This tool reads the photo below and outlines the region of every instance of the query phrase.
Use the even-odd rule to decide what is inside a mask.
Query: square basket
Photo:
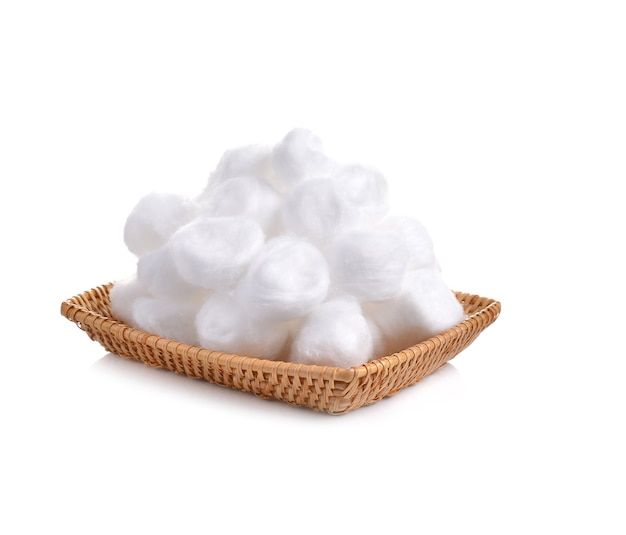
[[[373,360],[365,364],[348,368],[298,364],[229,354],[192,346],[135,329],[111,317],[109,294],[112,282],[84,292],[62,302],[61,313],[103,346],[109,352],[153,366],[254,394],[262,398],[275,399],[330,414],[342,414],[375,402],[419,381],[442,366],[471,344],[483,330],[496,320],[502,305],[496,300],[460,292],[454,293],[468,315],[465,320],[442,333],[397,353]]]

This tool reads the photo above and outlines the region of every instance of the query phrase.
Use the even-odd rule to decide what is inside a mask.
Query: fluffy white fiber
[[[156,297],[171,298],[189,298],[195,295],[197,291],[197,287],[189,283],[180,275],[175,263],[170,242],[160,247],[143,255],[138,259],[137,266],[137,279],[147,291],[147,293]]]
[[[232,148],[225,152],[218,163],[215,169],[211,174],[203,196],[210,196],[212,187],[230,179],[245,176],[257,176],[266,179],[270,177],[271,171],[272,147],[260,144],[253,144],[244,146]]]
[[[199,208],[198,204],[185,196],[157,192],[153,192],[142,198],[133,209],[127,218],[124,230],[124,238],[126,245],[130,251],[139,256],[164,245],[176,230],[191,220],[198,214]]]
[[[333,277],[338,289],[354,296],[361,302],[380,301],[393,298],[400,292],[409,260],[409,252],[406,244],[402,237],[392,232],[376,229],[353,231],[339,236],[334,242],[330,253]]]
[[[350,299],[335,299],[323,303],[308,315],[298,332],[293,342],[290,354],[290,360],[297,363],[347,367],[371,360],[374,356],[374,335],[357,302]]]
[[[124,279],[119,280],[111,287],[109,296],[111,307],[111,312],[114,317],[127,324],[132,326],[136,326],[133,316],[133,305],[138,298],[145,295],[149,295],[146,289],[139,281],[137,275],[132,275]]]
[[[258,223],[267,235],[276,234],[279,230],[279,221],[281,198],[277,192],[264,180],[258,176],[238,176],[222,182],[213,189],[211,194],[205,201],[207,215],[219,217],[226,216],[246,216]]]
[[[282,220],[286,231],[302,236],[318,243],[323,243],[331,238],[336,231],[351,228],[356,224],[354,215],[338,196],[333,186],[333,182],[328,178],[320,178],[306,181],[295,188],[286,196],[282,211]]]
[[[285,321],[303,317],[315,306],[323,302],[327,295],[329,284],[329,273],[327,263],[321,252],[307,241],[288,235],[282,235],[269,240],[250,266],[247,272],[238,285],[237,296],[240,301],[254,317],[271,321]]]
[[[334,161],[325,154],[322,142],[319,137],[305,129],[297,128],[290,131],[273,149],[272,160],[273,168],[272,181],[278,192],[285,193],[304,181],[313,178],[322,178],[330,176],[335,165]]]
[[[133,322],[139,329],[156,334],[191,345],[198,345],[198,339],[194,325],[194,320],[198,311],[198,304],[191,300],[174,300],[145,296],[140,296],[133,302],[132,313]]]
[[[172,237],[169,244],[177,270],[183,279],[193,285],[212,290],[222,290],[232,288],[264,243],[264,234],[260,226],[247,217],[200,217],[180,228]]]
[[[389,208],[387,200],[387,183],[384,177],[378,170],[371,167],[358,164],[348,164],[337,167],[332,176],[334,187],[338,197],[353,210],[361,226],[367,226],[380,220],[387,212]]]
[[[416,218],[390,214],[386,179],[372,166],[336,161],[325,153],[321,140],[307,129],[294,129],[275,145],[251,144],[226,151],[196,198],[153,192],[142,198],[128,216],[124,229],[125,246],[137,257],[137,272],[115,284],[110,291],[112,315],[129,325],[164,337],[218,351],[267,359],[290,360],[297,363],[350,367],[399,351],[447,329],[463,319],[463,309],[442,279],[430,235]]]
[[[408,261],[407,268],[411,270],[423,268],[438,268],[439,265],[435,255],[433,243],[431,238],[427,230],[421,222],[414,218],[406,216],[389,216],[380,226],[381,230],[389,231],[398,235],[405,243],[408,253]]]
[[[273,360],[282,356],[289,333],[289,327],[287,323],[275,323],[271,324],[251,318],[244,306],[229,294],[218,292],[208,297],[195,318],[195,325],[200,344],[205,347],[219,351]]]
[[[376,324],[382,333],[387,353],[394,353],[442,332],[458,323],[464,319],[464,310],[443,280],[440,273],[436,269],[428,268],[414,271],[408,274],[404,281],[403,290],[393,299],[377,303],[365,304],[366,316]]]
[[[333,237],[350,230],[369,227],[379,221],[388,210],[387,199],[387,185],[382,175],[373,169],[353,164],[349,165],[335,166],[334,171],[326,178],[312,178],[297,185],[286,195],[282,209],[282,219],[285,230],[298,234],[315,242],[322,248],[331,241]]]

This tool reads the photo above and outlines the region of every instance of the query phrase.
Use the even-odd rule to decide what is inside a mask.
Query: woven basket
[[[456,291],[457,298],[463,306],[468,317],[450,329],[425,341],[397,353],[374,360],[362,365],[349,368],[299,364],[261,359],[222,353],[188,345],[132,328],[111,317],[109,294],[112,282],[92,289],[64,301],[60,312],[111,353],[141,361],[153,367],[165,368],[171,371],[254,394],[263,398],[271,398],[331,414],[342,414],[377,401],[417,382],[443,365],[472,343],[481,332],[498,318],[501,306],[499,301]]]

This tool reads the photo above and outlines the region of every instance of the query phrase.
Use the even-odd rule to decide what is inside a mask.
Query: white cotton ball
[[[250,144],[229,149],[223,154],[209,180],[211,184],[218,184],[226,180],[243,176],[252,176],[267,179],[271,173],[272,147],[267,145],[259,144]]]
[[[273,149],[272,161],[274,173],[274,184],[277,190],[284,193],[303,181],[312,178],[330,177],[335,164],[325,153],[322,142],[318,137],[308,130],[300,128],[295,128],[288,133]]]
[[[143,284],[138,280],[137,276],[133,274],[132,276],[116,281],[109,290],[109,297],[112,317],[134,328],[133,313],[133,306],[136,300],[141,297],[147,295],[147,291]]]
[[[362,313],[359,305],[356,301],[339,299],[325,302],[313,310],[305,319],[292,344],[289,360],[296,363],[325,365],[329,366],[348,367],[360,365],[371,360],[374,355],[374,340],[368,323]]]
[[[189,283],[180,276],[176,267],[172,254],[172,250],[169,243],[166,244],[141,256],[137,263],[137,277],[151,295],[156,297],[177,298],[184,298],[192,296],[199,292],[199,288]]]
[[[185,196],[166,193],[153,192],[140,199],[127,218],[124,228],[124,240],[127,247],[131,252],[139,256],[157,248],[166,243],[173,233],[179,228],[190,221],[198,215],[199,207],[194,201]]]
[[[205,200],[207,214],[214,216],[246,216],[257,222],[265,232],[271,234],[277,232],[279,221],[278,221],[281,198],[271,186],[261,178],[254,176],[240,176],[225,181],[216,186],[211,193]]]
[[[340,168],[329,178],[316,178],[310,179],[294,187],[285,197],[282,209],[282,219],[285,229],[324,245],[330,241],[331,237],[347,231],[370,227],[380,219],[388,209],[386,192],[387,188],[384,178],[374,170],[360,165],[345,165]]]
[[[373,355],[373,359],[380,358],[387,355],[386,351],[387,347],[384,336],[382,332],[376,323],[370,318],[366,316],[362,309],[363,316],[364,315],[368,325],[372,337]]]
[[[382,218],[389,209],[388,200],[388,187],[386,179],[378,170],[368,166],[357,164],[347,164],[337,168],[331,178],[338,196],[359,215],[362,225],[373,224]]]
[[[217,293],[208,297],[196,317],[195,324],[199,342],[202,347],[212,350],[253,357],[275,360],[282,356],[289,332],[287,325],[282,323],[267,324],[251,319],[242,305],[231,296],[224,293]]]
[[[171,238],[170,245],[172,256],[178,272],[184,280],[193,285],[215,290],[225,290],[233,287],[252,259],[261,248],[264,242],[264,234],[260,226],[249,218],[241,217],[200,217],[178,230]]]
[[[435,268],[439,269],[439,265],[435,256],[433,243],[431,237],[423,224],[413,217],[407,216],[389,216],[382,221],[380,225],[381,229],[388,230],[396,233],[405,240],[409,253],[408,269],[411,270],[425,268]]]
[[[407,274],[402,291],[396,298],[380,303],[372,303],[365,306],[366,316],[376,323],[382,332],[388,346],[388,351],[392,353],[405,349],[444,331],[462,321],[465,317],[464,309],[455,296],[445,283],[439,271],[435,269],[420,269]]]
[[[139,297],[134,303],[132,311],[134,325],[138,328],[149,333],[191,345],[198,345],[194,320],[198,310],[198,304],[190,300],[172,300],[150,297]]]
[[[344,231],[358,227],[360,220],[359,214],[355,211],[351,205],[345,202],[338,196],[333,183],[330,179],[311,179],[294,188],[285,198],[282,208],[282,222],[286,230],[310,239],[323,245],[329,241],[332,236]]]
[[[327,262],[319,250],[307,241],[288,235],[281,235],[268,241],[250,266],[247,272],[242,278],[237,289],[237,297],[240,301],[253,316],[268,321],[284,321],[304,316],[315,306],[323,301],[327,294],[329,283],[329,275]]]
[[[332,276],[336,291],[344,291],[354,296],[361,302],[378,301],[389,299],[397,295],[401,289],[408,261],[408,253],[405,243],[397,234],[381,230],[370,230],[345,233],[337,238],[333,244],[330,252]]]

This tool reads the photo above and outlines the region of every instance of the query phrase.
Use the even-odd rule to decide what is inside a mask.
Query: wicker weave
[[[497,319],[501,306],[498,301],[470,294],[456,292],[457,299],[462,303],[468,318],[443,333],[402,351],[350,368],[298,364],[232,355],[191,346],[132,328],[111,317],[109,297],[111,283],[91,289],[62,302],[61,312],[65,317],[74,322],[94,340],[98,342],[108,351],[124,357],[138,360],[150,365],[254,394],[264,398],[271,398],[331,414],[342,414],[377,401],[415,383],[439,368],[472,343],[482,331]]]

